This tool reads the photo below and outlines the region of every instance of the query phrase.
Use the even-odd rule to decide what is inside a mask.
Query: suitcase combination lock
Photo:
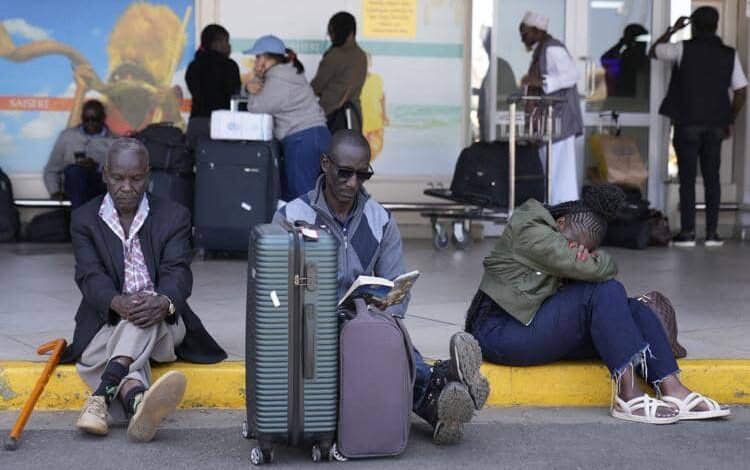
[[[315,291],[317,288],[317,267],[312,263],[307,263],[305,266],[304,276],[300,276],[299,274],[295,274],[293,278],[293,283],[295,287],[306,287],[310,291]]]

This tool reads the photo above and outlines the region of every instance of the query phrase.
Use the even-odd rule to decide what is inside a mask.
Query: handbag
[[[641,296],[636,299],[649,307],[655,314],[664,328],[675,358],[684,358],[687,354],[686,349],[678,342],[677,337],[678,332],[675,309],[671,303],[664,295],[657,291],[652,291]]]

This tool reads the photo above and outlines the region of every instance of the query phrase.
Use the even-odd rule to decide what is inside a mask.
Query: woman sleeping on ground
[[[549,208],[534,200],[527,201],[514,212],[499,242],[484,262],[484,276],[467,314],[466,330],[474,335],[480,344],[485,359],[493,363],[516,366],[540,365],[564,359],[601,358],[607,366],[614,382],[614,397],[611,415],[619,419],[656,424],[669,424],[679,420],[715,418],[730,415],[729,409],[685,387],[678,377],[679,370],[665,332],[656,315],[644,304],[627,296],[624,287],[614,279],[617,269],[615,262],[605,253],[596,251],[604,238],[607,220],[611,220],[624,201],[623,192],[614,185],[587,187],[581,200],[563,203]],[[635,379],[636,373],[653,386],[660,399],[654,399],[642,390]]]

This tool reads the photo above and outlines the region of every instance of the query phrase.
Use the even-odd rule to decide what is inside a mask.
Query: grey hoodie
[[[306,80],[304,73],[299,73],[292,63],[280,63],[271,67],[266,73],[263,89],[257,94],[248,96],[248,111],[255,113],[264,113],[271,114],[274,119],[274,137],[281,140],[287,136],[307,129],[319,126],[326,126],[326,118],[311,87]]]
[[[273,222],[278,224],[285,219],[292,224],[299,219],[326,230],[339,242],[339,255],[338,287],[339,299],[343,296],[359,275],[376,276],[392,280],[405,272],[402,242],[396,220],[392,216],[383,206],[370,197],[362,187],[357,195],[354,207],[346,223],[342,225],[332,213],[326,202],[323,190],[325,182],[323,174],[318,178],[315,188],[306,194],[288,203],[276,212]],[[403,318],[410,299],[410,293],[402,303],[389,307],[386,311],[391,315]]]

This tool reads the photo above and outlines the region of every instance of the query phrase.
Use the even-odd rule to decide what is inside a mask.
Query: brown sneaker
[[[177,408],[183,397],[186,386],[186,378],[184,374],[178,371],[170,371],[158,379],[142,396],[141,402],[137,404],[135,413],[131,419],[127,431],[128,438],[135,442],[147,442],[152,440],[162,420]]]
[[[85,432],[98,435],[108,435],[108,427],[106,418],[107,410],[106,400],[104,396],[90,396],[86,401],[76,422],[76,427]]]

